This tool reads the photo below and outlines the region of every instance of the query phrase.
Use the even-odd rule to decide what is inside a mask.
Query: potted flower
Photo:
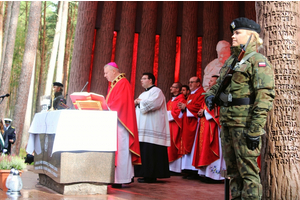
[[[11,168],[13,168],[19,170],[21,176],[21,174],[23,169],[25,169],[27,165],[24,163],[24,159],[18,156],[12,155],[1,155],[0,158],[0,189],[4,190],[2,191],[7,191],[7,189],[5,185],[8,174],[9,175]]]

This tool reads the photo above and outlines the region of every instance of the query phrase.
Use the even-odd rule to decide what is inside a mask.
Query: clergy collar
[[[202,87],[200,85],[198,88],[193,91],[191,91],[191,94],[197,93],[195,92],[200,88]]]
[[[173,97],[176,97],[180,95],[181,93],[176,94],[178,95],[173,95]]]
[[[144,90],[147,91],[148,91],[152,88],[156,86],[154,85],[153,85],[148,88]]]
[[[111,83],[111,88],[113,88],[117,83],[119,81],[123,78],[125,78],[125,73],[120,73]]]

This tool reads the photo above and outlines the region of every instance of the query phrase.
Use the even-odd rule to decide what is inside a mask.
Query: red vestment
[[[172,112],[171,113],[171,114],[174,119],[175,120],[169,121],[171,144],[171,145],[168,149],[168,154],[169,162],[172,162],[176,160],[181,157],[182,157],[182,141],[181,134],[180,130],[182,126],[182,118],[178,118],[179,115],[181,110],[178,106],[178,103],[181,102],[186,103],[185,97],[183,94],[179,94],[173,101],[171,99],[167,104],[167,110]]]
[[[183,112],[182,123],[182,128],[181,130],[182,134],[183,150],[183,154],[187,154],[191,153],[195,137],[197,125],[197,118],[198,118],[197,114],[200,109],[205,105],[204,95],[201,94],[205,92],[202,86],[193,94],[190,94],[188,97],[186,107],[193,115],[195,117],[187,117],[187,112]]]
[[[199,168],[203,166],[206,166],[219,159],[220,157],[219,150],[219,146],[218,127],[220,127],[219,118],[216,118],[214,113],[214,109],[211,111],[208,110],[205,104],[204,108],[213,118],[207,121],[205,117],[201,117],[199,122],[200,124],[198,128],[198,133],[196,137],[196,138],[193,161],[192,165],[197,168]],[[219,114],[219,106],[217,110]]]
[[[108,107],[113,111],[117,111],[118,120],[126,129],[130,133],[129,138],[129,149],[131,153],[132,163],[135,164],[141,164],[140,150],[139,143],[136,116],[134,101],[131,86],[130,84],[123,74],[120,74],[117,79],[112,82],[107,95],[106,99]]]

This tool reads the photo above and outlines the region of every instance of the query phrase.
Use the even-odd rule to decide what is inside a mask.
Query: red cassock
[[[182,123],[182,118],[178,118],[179,115],[181,110],[178,106],[178,103],[181,102],[186,103],[185,97],[183,94],[179,94],[173,101],[171,99],[167,104],[167,110],[172,112],[171,113],[171,114],[174,119],[173,121],[169,121],[170,132],[171,140],[171,145],[168,149],[168,154],[169,162],[172,162],[176,160],[181,157],[182,157],[182,148],[183,150],[182,143],[181,131]]]
[[[192,165],[197,168],[204,166],[206,166],[219,159],[220,157],[219,150],[219,146],[218,127],[220,127],[219,119],[218,117],[216,118],[214,113],[214,109],[211,111],[208,110],[205,104],[204,108],[213,118],[207,121],[205,117],[201,117],[199,122],[200,124],[198,128],[198,132],[195,145],[193,161]],[[215,108],[219,114],[219,108]]]
[[[201,94],[205,92],[202,86],[193,94],[190,94],[188,97],[186,107],[193,115],[195,117],[187,117],[186,111],[183,115],[182,120],[183,125],[181,130],[182,134],[183,150],[183,154],[187,154],[191,153],[195,137],[197,125],[197,118],[198,118],[197,114],[200,109],[205,105],[204,95]]]
[[[111,111],[117,111],[118,115],[118,120],[126,129],[130,133],[129,138],[129,149],[131,153],[132,159],[132,164],[141,164],[140,150],[138,137],[138,133],[136,117],[134,101],[133,97],[132,88],[125,76],[121,74],[119,77],[119,79],[112,83],[112,85],[109,89],[106,99],[107,104]]]

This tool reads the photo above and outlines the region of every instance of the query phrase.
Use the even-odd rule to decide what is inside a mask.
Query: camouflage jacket
[[[274,73],[273,68],[266,58],[261,53],[256,53],[242,64],[237,66],[234,71],[230,84],[223,92],[227,94],[231,93],[232,98],[254,98],[254,104],[249,105],[227,106],[229,107],[221,106],[220,111],[220,121],[222,126],[229,126],[248,127],[248,134],[251,136],[256,136],[264,134],[264,130],[263,129],[265,125],[268,111],[272,109],[273,105],[272,103],[275,97]],[[241,49],[238,45],[238,47],[231,47],[231,51],[232,55],[227,59],[220,71],[220,76],[217,81],[217,84],[212,87],[206,94],[205,98],[215,94],[224,77],[229,66],[232,62],[234,58],[238,56]],[[244,57],[257,49],[254,43],[250,43],[247,48]]]

